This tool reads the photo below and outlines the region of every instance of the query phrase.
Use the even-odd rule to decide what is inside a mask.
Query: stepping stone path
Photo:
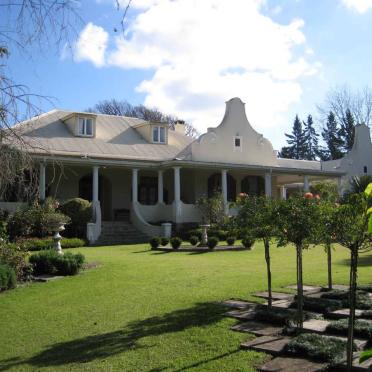
[[[294,372],[303,371],[310,372],[314,372],[324,370],[327,364],[314,362],[300,358],[280,357],[276,357],[262,366],[262,367],[258,368],[258,371],[266,371],[275,372],[279,371]]]
[[[248,321],[250,322],[238,323],[238,324],[231,327],[230,329],[235,331],[252,333],[253,334],[257,336],[276,336],[282,333],[283,329],[282,327],[276,326],[271,326],[266,323],[253,321]]]
[[[245,332],[258,336],[254,339],[241,343],[241,348],[270,354],[276,357],[257,369],[260,371],[283,371],[292,372],[303,371],[308,372],[324,370],[329,364],[310,360],[303,357],[297,358],[289,355],[285,355],[286,346],[293,336],[289,336],[283,335],[283,327],[270,324],[264,320],[255,321],[257,303],[232,299],[223,302],[222,304],[233,309],[227,312],[225,315],[244,321],[231,327],[232,331]],[[330,324],[330,320],[318,319],[311,319],[304,322],[303,326],[305,332],[310,332],[324,335],[326,337],[331,337],[346,340],[346,337],[335,335],[330,335],[326,328]],[[284,309],[289,307],[293,303],[294,295],[285,293],[273,292],[273,307]],[[359,364],[359,354],[357,351],[354,355],[353,371],[363,371],[372,370],[372,359],[363,363]],[[320,297],[323,292],[321,287],[309,286],[304,286],[304,294],[315,299]],[[341,309],[328,314],[334,318],[347,318],[350,309]],[[363,350],[367,344],[367,340],[355,339],[354,340],[358,350]],[[255,296],[268,299],[268,292],[259,292],[254,294]],[[363,310],[356,310],[356,316],[360,319],[363,315]],[[347,286],[341,286],[333,285],[334,289],[344,290]],[[345,370],[345,365],[339,365],[336,370]],[[290,286],[287,288],[296,289],[296,286]]]
[[[282,336],[262,336],[256,338],[253,340],[247,341],[241,344],[241,348],[245,349],[256,350],[254,351],[264,352],[268,353],[272,355],[279,355],[284,352],[286,346],[290,340],[290,337]]]

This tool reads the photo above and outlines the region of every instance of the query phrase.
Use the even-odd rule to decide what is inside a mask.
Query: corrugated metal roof
[[[193,139],[170,129],[168,133],[169,144],[154,144],[146,141],[133,126],[145,122],[141,119],[117,116],[97,114],[96,121],[96,134],[95,138],[89,137],[78,137],[73,135],[66,124],[61,120],[72,112],[58,110],[54,110],[50,112],[18,125],[18,129],[21,131],[23,139],[33,147],[37,153],[39,148],[41,152],[52,153],[81,156],[87,154],[88,156],[111,157],[118,157],[122,159],[157,160],[161,161],[174,159],[177,155],[191,143]]]

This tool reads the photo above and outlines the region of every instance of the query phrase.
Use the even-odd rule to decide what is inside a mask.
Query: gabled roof
[[[101,158],[109,158],[136,160],[145,160],[162,161],[174,159],[193,139],[173,130],[169,130],[168,135],[168,144],[155,144],[147,142],[134,127],[147,122],[141,119],[118,116],[100,114],[96,114],[96,136],[93,138],[86,138],[74,136],[62,120],[74,112],[59,110],[54,110],[34,118],[29,121],[20,124],[16,127],[22,134],[23,139],[32,146],[33,152],[43,154],[50,154],[81,157],[85,156]]]

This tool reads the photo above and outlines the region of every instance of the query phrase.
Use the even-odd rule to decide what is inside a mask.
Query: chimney
[[[174,129],[175,131],[184,135],[185,135],[185,121],[181,120],[177,120],[176,122],[175,120]]]

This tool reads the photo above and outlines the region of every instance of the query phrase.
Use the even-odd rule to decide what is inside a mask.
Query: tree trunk
[[[297,320],[297,325],[301,330],[303,327],[303,287],[302,266],[302,246],[300,245],[296,245],[297,267],[297,315],[298,321]]]
[[[326,246],[327,254],[328,274],[328,289],[331,290],[332,290],[332,255],[331,244],[327,244]]]
[[[272,304],[272,296],[271,277],[270,257],[270,241],[268,238],[264,238],[265,256],[266,263],[267,269],[267,274],[268,294],[268,307],[271,308]]]
[[[353,343],[354,331],[355,315],[356,295],[357,277],[358,255],[358,249],[352,249],[351,252],[350,275],[349,300],[349,304],[350,308],[348,326],[347,354],[347,370],[350,371],[352,370],[353,354]]]

